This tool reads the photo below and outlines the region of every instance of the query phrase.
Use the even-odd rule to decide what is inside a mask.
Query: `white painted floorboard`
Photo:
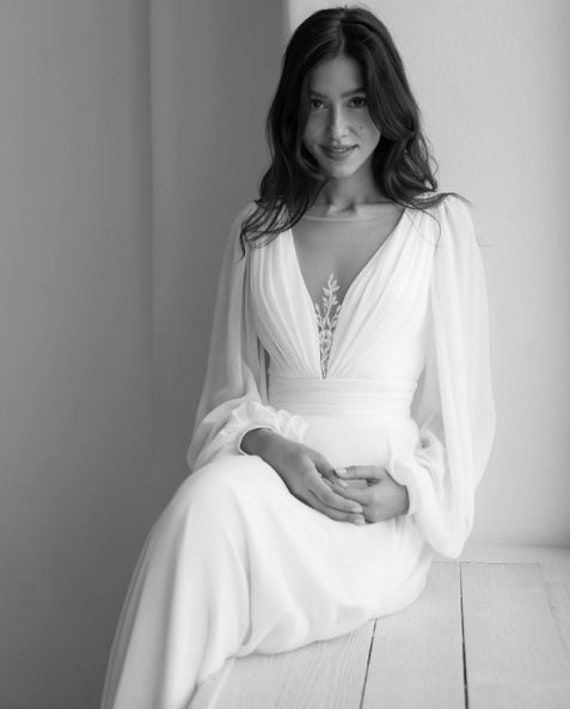
[[[570,549],[482,545],[468,547],[458,561],[435,560],[424,592],[416,602],[402,612],[371,621],[348,635],[277,655],[253,655],[228,661],[221,671],[200,686],[190,709],[405,709],[419,707],[423,709],[566,709],[570,708]]]
[[[570,665],[557,628],[557,621],[551,611],[539,564],[501,564],[463,563],[462,568],[462,583],[468,695],[470,709],[492,709],[538,707],[566,709],[570,706]]]
[[[234,660],[228,674],[222,669],[222,675],[202,684],[192,704],[192,709],[290,709],[359,709],[361,702],[369,651],[375,621],[370,621],[357,630],[344,636],[326,641],[313,643],[295,651],[271,655],[261,655],[255,654]]]
[[[460,592],[460,570],[458,564],[434,562],[425,591],[416,602],[403,611],[377,620],[364,695],[363,709],[375,709],[379,707],[397,707],[401,709],[414,709],[428,706],[442,709],[463,707],[464,700]]]

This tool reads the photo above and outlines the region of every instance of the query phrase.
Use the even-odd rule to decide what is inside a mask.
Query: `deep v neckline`
[[[394,241],[397,234],[401,229],[407,217],[410,208],[406,207],[394,227],[372,254],[353,279],[346,290],[342,299],[339,303],[336,318],[336,328],[330,334],[331,340],[327,358],[327,373],[323,374],[320,344],[321,333],[319,327],[317,315],[315,311],[315,304],[310,294],[303,275],[294,240],[293,231],[290,226],[286,231],[290,250],[295,272],[302,292],[302,297],[311,313],[311,321],[316,337],[318,356],[320,363],[320,376],[323,380],[327,378],[331,363],[334,361],[334,354],[338,347],[338,331],[342,329],[340,326],[346,316],[347,304],[352,296],[353,292],[369,271],[384,252],[390,243]]]
[[[341,313],[345,304],[360,281],[365,275],[388,245],[393,240],[395,235],[401,228],[409,210],[406,206],[400,216],[397,223],[356,274],[346,290],[342,299],[339,304]],[[296,247],[292,228],[289,227],[286,234],[289,240],[296,272],[301,283],[305,298],[309,302],[312,312],[314,309],[314,304],[303,274]]]

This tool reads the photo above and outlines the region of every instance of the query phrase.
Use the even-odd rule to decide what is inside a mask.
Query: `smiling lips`
[[[349,154],[356,146],[331,147],[323,147],[323,151],[328,155],[333,158],[338,158],[343,157]]]

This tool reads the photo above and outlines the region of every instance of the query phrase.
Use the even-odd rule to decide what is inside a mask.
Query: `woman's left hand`
[[[335,484],[335,492],[351,500],[356,501],[362,505],[364,519],[370,523],[388,520],[396,516],[406,513],[409,507],[409,500],[407,488],[395,481],[385,468],[378,466],[348,466],[344,468],[335,468],[336,472],[340,480],[345,480],[348,484],[347,488]],[[350,482],[365,479],[369,482],[367,486],[352,486]]]

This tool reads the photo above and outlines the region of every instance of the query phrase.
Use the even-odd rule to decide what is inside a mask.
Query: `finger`
[[[346,487],[345,481],[340,478],[336,473],[335,469],[326,459],[318,457],[314,460],[314,464],[317,469],[323,478],[341,487]]]
[[[377,480],[372,480],[368,478],[352,478],[354,479],[345,480],[346,488],[365,488],[371,484],[377,483],[381,482]]]
[[[368,478],[379,478],[384,477],[384,469],[380,466],[361,465],[363,466],[355,466],[339,467],[335,469],[338,476],[343,479]]]
[[[370,504],[371,500],[371,495],[369,486],[359,487],[350,486],[345,489],[341,489],[339,488],[335,491],[337,496],[341,496],[346,499],[354,502],[363,506]]]
[[[329,472],[326,474],[322,473],[322,480],[335,487],[346,488],[349,484],[347,481],[340,478],[333,472]]]
[[[308,504],[318,511],[334,520],[350,522],[357,525],[362,525],[367,523],[362,513],[357,513],[343,512],[335,508],[323,504],[312,490],[309,490],[310,498]]]
[[[332,507],[345,511],[358,512],[362,512],[362,508],[360,504],[351,499],[347,499],[341,495],[341,491],[335,492],[319,477],[310,488],[317,496],[323,504]]]
[[[328,477],[323,477],[322,480],[334,490],[341,490],[349,487],[349,482],[343,480],[335,479],[331,481]]]

